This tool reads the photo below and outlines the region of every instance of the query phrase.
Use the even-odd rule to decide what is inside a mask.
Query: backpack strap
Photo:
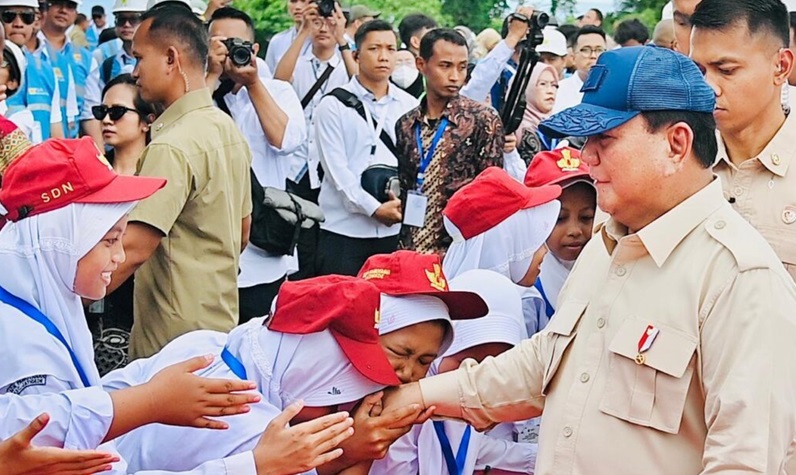
[[[336,88],[327,95],[335,98],[347,107],[354,109],[367,123],[368,121],[367,116],[362,102],[356,95],[345,89],[341,88]],[[392,139],[386,131],[383,128],[380,134],[380,139],[392,154],[397,158],[399,155],[396,147]],[[371,125],[376,129],[376,124],[371,121]]]

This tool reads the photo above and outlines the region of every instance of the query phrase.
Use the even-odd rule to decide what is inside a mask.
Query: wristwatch
[[[351,48],[350,46],[347,42],[341,45],[338,45],[338,49],[342,52],[347,50],[351,50]]]

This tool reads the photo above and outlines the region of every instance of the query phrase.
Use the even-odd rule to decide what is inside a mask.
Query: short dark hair
[[[444,41],[468,48],[467,42],[463,35],[454,29],[444,28],[436,28],[426,34],[421,41],[419,51],[420,57],[427,61],[433,56],[433,50],[436,43],[440,41]]]
[[[415,14],[410,14],[403,18],[398,27],[400,39],[404,45],[409,46],[411,38],[419,31],[425,28],[430,29],[438,28],[437,22],[432,18],[424,14],[417,13]]]
[[[85,14],[79,13],[76,17],[74,24],[76,25],[80,25],[82,23],[86,21],[88,21],[88,19]]]
[[[354,38],[357,50],[358,50],[370,32],[390,32],[394,35],[394,31],[392,26],[388,21],[377,19],[373,20],[362,24],[356,31]]]
[[[141,22],[152,20],[148,30],[149,35],[155,39],[162,41],[170,40],[181,42],[193,60],[197,65],[206,66],[209,46],[209,39],[207,30],[204,25],[192,12],[181,3],[168,2],[144,13],[141,18]]]
[[[657,132],[662,128],[681,122],[686,123],[694,133],[693,152],[701,166],[707,169],[713,167],[718,150],[718,146],[716,138],[716,123],[712,113],[685,111],[650,111],[640,113],[647,125],[647,130],[651,133]]]
[[[138,92],[137,83],[134,77],[129,73],[124,73],[112,78],[104,87],[102,93],[103,98],[110,89],[115,86],[120,84],[132,87],[136,92],[134,100],[134,107],[141,117],[144,118],[151,114],[155,114],[156,111],[152,104],[143,100]]]
[[[105,12],[104,8],[100,5],[96,5],[92,7],[91,12],[92,19],[103,18],[101,17],[105,16]]]
[[[745,23],[750,34],[754,35],[762,31],[776,36],[781,42],[783,47],[788,47],[790,41],[789,18],[787,7],[779,0],[701,0],[691,17],[691,23],[694,28],[700,28],[708,30],[724,30],[741,22]]]
[[[629,41],[635,40],[642,44],[646,44],[650,37],[648,28],[639,20],[634,18],[632,19],[625,20],[618,24],[614,32],[614,39],[617,44],[623,45]]]
[[[562,33],[566,38],[568,47],[573,47],[576,41],[575,39],[579,29],[577,26],[570,24],[566,24],[558,27],[558,31]]]
[[[586,25],[578,30],[575,34],[573,38],[572,45],[576,45],[580,37],[591,34],[596,34],[600,36],[605,40],[606,38],[606,34],[602,28],[591,25]]]
[[[251,35],[252,41],[256,35],[254,22],[251,17],[246,12],[232,7],[227,6],[218,9],[214,11],[208,23],[208,26],[215,21],[224,19],[237,20],[241,21],[245,23]]]
[[[589,10],[594,12],[596,12],[595,13],[600,21],[601,22],[603,22],[604,18],[603,12],[599,9],[595,8],[593,8]]]

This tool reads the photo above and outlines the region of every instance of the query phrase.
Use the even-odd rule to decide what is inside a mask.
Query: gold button
[[[605,326],[606,322],[604,318],[598,318],[597,323],[598,328],[602,328]]]
[[[782,219],[784,223],[789,224],[793,224],[796,220],[796,209],[788,208],[787,208],[783,211],[782,215]]]
[[[742,187],[738,186],[739,187],[735,187],[733,191],[734,196],[740,196],[744,193],[744,189]]]
[[[771,159],[772,159],[772,163],[777,166],[781,164],[781,160],[778,154],[774,153],[776,154],[772,154]]]
[[[716,229],[722,229],[726,227],[726,222],[722,220],[715,222],[714,227]]]

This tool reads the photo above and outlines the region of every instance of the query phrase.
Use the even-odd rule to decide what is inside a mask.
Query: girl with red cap
[[[31,149],[11,164],[4,174],[0,198],[0,213],[10,221],[0,232],[0,362],[0,414],[4,414],[0,438],[8,438],[45,409],[54,417],[36,438],[38,445],[90,450],[140,425],[155,422],[221,429],[228,427],[225,422],[208,420],[207,415],[246,413],[248,404],[260,399],[252,394],[229,394],[254,388],[252,382],[209,380],[190,374],[213,361],[205,355],[164,369],[147,384],[108,394],[99,387],[100,378],[94,362],[91,336],[82,312],[81,298],[102,299],[114,268],[125,258],[120,239],[125,230],[127,215],[139,200],[148,197],[166,184],[164,179],[117,176],[89,137],[78,140],[52,140]],[[213,461],[191,472],[196,474],[257,473],[249,467],[283,461],[285,454],[260,452]],[[128,473],[124,461],[118,462],[111,473]],[[114,451],[113,442],[108,442],[107,451]]]

